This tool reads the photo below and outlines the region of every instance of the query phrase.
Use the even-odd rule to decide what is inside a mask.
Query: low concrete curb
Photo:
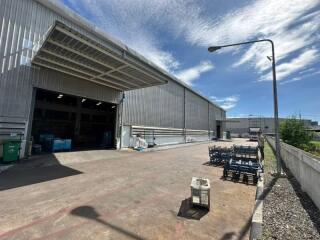
[[[264,179],[263,175],[261,175],[261,179],[258,182],[256,192],[256,198],[255,205],[252,218],[250,234],[250,240],[255,240],[260,238],[262,233],[263,211],[263,199],[264,183]]]

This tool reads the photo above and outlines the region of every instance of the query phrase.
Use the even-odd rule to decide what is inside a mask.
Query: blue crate
[[[71,150],[72,143],[72,140],[70,139],[65,139],[64,142],[64,149],[62,150],[69,151]]]
[[[56,139],[52,140],[52,152],[61,151],[63,151],[65,147],[65,141],[61,139]]]
[[[48,140],[50,140],[54,139],[54,135],[52,134],[40,134],[39,137],[39,141],[42,145],[43,144]]]

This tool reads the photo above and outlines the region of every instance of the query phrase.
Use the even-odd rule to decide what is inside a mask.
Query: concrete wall
[[[281,142],[281,157],[285,164],[288,169],[289,169],[300,184],[303,191],[306,192],[320,210],[320,158],[314,156],[304,151],[287,144]],[[268,141],[273,148],[275,148],[275,140],[271,137],[267,137]]]

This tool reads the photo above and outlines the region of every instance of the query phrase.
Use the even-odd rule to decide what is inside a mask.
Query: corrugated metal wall
[[[39,42],[56,20],[63,22],[75,28],[80,32],[88,35],[97,41],[103,43],[100,39],[89,33],[33,0],[0,0],[0,101],[0,120],[4,119],[8,120],[17,118],[27,120],[29,114],[33,87],[38,87],[71,94],[76,95],[84,96],[99,100],[117,103],[120,98],[119,92],[112,89],[94,84],[50,70],[42,69],[30,66],[30,61],[34,54]]]
[[[124,109],[124,124],[131,125],[158,126],[159,127],[184,128],[184,88],[172,81],[169,81],[168,84],[159,86],[130,91],[126,92],[126,95]]]
[[[186,128],[188,129],[203,130],[208,130],[208,101],[205,100],[197,95],[193,93],[188,90],[186,90]]]
[[[215,109],[216,107],[214,105],[210,104],[209,107],[209,126],[210,130],[216,132],[216,118]]]
[[[133,125],[157,127],[179,128],[183,128],[199,130],[209,130],[216,131],[216,120],[224,120],[224,111],[198,95],[192,92],[180,84],[170,80],[167,85],[163,85],[155,87],[147,88],[126,92],[126,95],[124,107],[124,125]]]
[[[0,119],[7,121],[20,119],[27,122],[29,117],[32,94],[32,88],[37,87],[110,102],[117,103],[120,99],[120,93],[115,90],[97,85],[50,70],[30,66],[30,61],[43,37],[56,20],[60,21],[103,44],[103,40],[35,1],[31,0],[0,0]],[[171,81],[166,85],[136,90],[127,92],[124,111],[124,124],[177,128],[184,128],[186,115],[186,128],[193,129],[208,130],[209,127],[215,129],[215,120],[224,120],[224,111],[208,103],[208,101],[192,92],[174,81]]]

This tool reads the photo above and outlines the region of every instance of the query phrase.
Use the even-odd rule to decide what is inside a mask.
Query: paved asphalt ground
[[[254,205],[255,191],[255,186],[238,183],[222,179],[222,168],[205,164],[208,160],[208,145],[230,145],[235,143],[227,142],[215,142],[153,152],[113,151],[99,151],[71,153],[63,153],[37,160],[39,164],[24,164],[10,169],[0,174],[0,239],[26,239],[30,240],[49,239],[171,239],[247,239],[250,228],[252,210]],[[211,208],[210,213],[203,209],[193,208],[189,205],[190,189],[190,183],[192,176],[199,176],[209,178],[211,182]],[[251,144],[243,140],[235,140],[236,143]]]

